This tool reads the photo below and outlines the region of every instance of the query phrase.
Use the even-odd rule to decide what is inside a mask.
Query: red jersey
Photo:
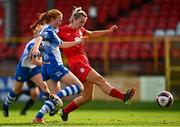
[[[67,58],[69,66],[70,65],[75,64],[81,62],[89,63],[84,50],[84,43],[81,43],[77,45],[69,48],[62,48],[64,54]],[[77,30],[75,29],[73,29],[67,25],[65,25],[59,28],[60,32],[58,33],[58,37],[59,36],[61,40],[66,41],[75,41],[75,38],[78,37],[83,37],[86,33],[86,29],[83,27]]]

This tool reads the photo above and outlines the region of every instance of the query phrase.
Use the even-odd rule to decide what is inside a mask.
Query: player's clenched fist
[[[109,33],[113,32],[119,28],[115,25],[111,26],[108,30],[108,32],[111,32]]]

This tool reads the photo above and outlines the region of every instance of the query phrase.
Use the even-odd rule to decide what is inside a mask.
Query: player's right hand
[[[30,50],[30,54],[29,54],[31,58],[34,58],[40,55],[41,54],[38,48],[39,47],[34,47]]]

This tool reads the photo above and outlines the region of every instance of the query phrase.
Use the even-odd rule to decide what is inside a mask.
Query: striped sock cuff
[[[10,104],[11,102],[15,100],[17,95],[11,90],[8,94],[8,95],[5,102],[7,103],[5,104]]]
[[[9,96],[12,96],[10,97],[15,98],[17,96],[12,90],[9,92]]]
[[[52,101],[48,100],[49,101],[46,101],[45,105],[47,105],[49,107],[50,111],[54,110],[55,106],[55,105]]]
[[[78,85],[71,85],[62,90],[57,93],[57,96],[61,97],[60,98],[71,95],[79,94],[81,91],[80,86]]]

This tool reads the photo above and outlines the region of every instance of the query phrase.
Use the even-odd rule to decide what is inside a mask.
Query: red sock
[[[118,89],[114,88],[113,88],[110,93],[109,95],[116,98],[123,100],[124,98],[124,94],[119,91]]]
[[[78,108],[80,107],[73,101],[71,101],[63,110],[65,114],[68,114]]]

